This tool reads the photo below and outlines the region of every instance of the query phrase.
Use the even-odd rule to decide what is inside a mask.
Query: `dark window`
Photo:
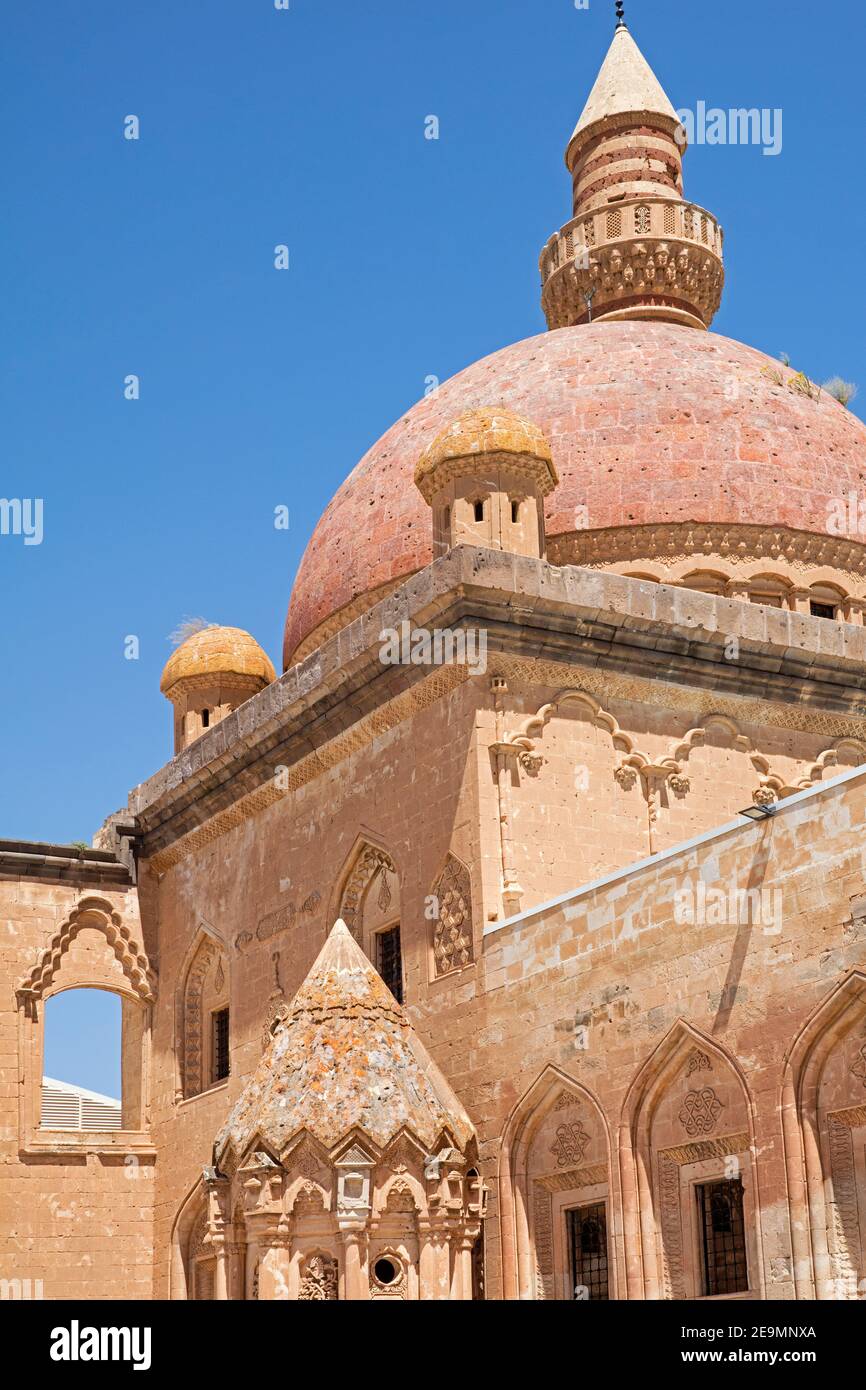
[[[376,1279],[380,1284],[387,1285],[391,1284],[398,1278],[400,1271],[397,1265],[392,1259],[385,1257],[381,1257],[374,1263],[374,1275]]]
[[[376,966],[382,978],[398,1002],[402,1003],[403,999],[402,964],[400,927],[396,926],[388,930],[380,933],[376,936]]]
[[[812,600],[810,603],[810,611],[812,616],[833,620],[836,618],[836,609],[833,605]]]
[[[512,500],[511,505],[511,517],[512,523],[518,523],[519,519],[520,504],[519,501]]]
[[[213,1025],[213,1081],[217,1082],[228,1077],[230,1069],[229,1064],[229,1008],[224,1008],[214,1013],[212,1017]]]
[[[472,1300],[477,1301],[485,1301],[485,1273],[483,1225],[482,1230],[476,1239],[472,1252]]]
[[[203,709],[201,713],[202,728],[209,728],[209,709]]]
[[[484,501],[476,501],[474,504],[474,518],[477,523],[484,520]]]
[[[606,1208],[604,1202],[572,1210],[567,1213],[569,1242],[571,1256],[572,1298],[583,1301],[609,1301],[607,1232],[606,1227]]]
[[[736,1179],[699,1185],[696,1189],[700,1227],[703,1270],[703,1290],[705,1297],[744,1292],[749,1288],[746,1254],[742,1180]]]

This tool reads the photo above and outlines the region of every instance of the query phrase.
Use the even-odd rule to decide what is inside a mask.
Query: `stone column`
[[[357,1301],[368,1300],[370,1296],[366,1254],[365,1228],[360,1224],[345,1225],[341,1222],[341,1228],[344,1245],[344,1298],[348,1301]]]
[[[455,1234],[452,1244],[454,1253],[450,1300],[467,1301],[472,1299],[472,1251],[475,1240],[463,1230]]]
[[[450,1256],[450,1246],[447,1229],[432,1221],[423,1221],[419,1223],[420,1247],[419,1271],[420,1281],[419,1295],[421,1300],[448,1300],[451,1295]]]

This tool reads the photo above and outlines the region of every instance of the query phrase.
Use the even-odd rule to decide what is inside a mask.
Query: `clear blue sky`
[[[249,628],[277,661],[292,576],[318,514],[365,449],[422,394],[428,373],[444,379],[483,354],[542,330],[536,256],[570,211],[563,149],[613,33],[613,1],[592,0],[587,12],[564,0],[293,0],[287,13],[268,0],[150,0],[145,4],[11,0],[5,7],[0,114],[3,147],[2,298],[5,314],[0,497],[44,497],[44,544],[0,536],[2,603],[0,837],[83,839],[171,754],[171,714],[157,686],[171,631],[186,614]],[[682,7],[681,0],[630,0],[629,25],[676,105],[782,107],[784,151],[773,160],[754,148],[694,147],[685,160],[688,195],[718,213],[727,230],[728,287],[716,330],[791,359],[819,381],[837,372],[866,386],[859,252],[866,232],[862,175],[864,6],[776,0]],[[273,530],[273,508],[285,503],[292,513],[289,534]],[[290,245],[291,270],[273,270],[275,244]],[[123,400],[126,374],[140,374],[141,400]],[[123,119],[140,117],[141,140],[123,140]],[[427,114],[441,119],[439,142],[422,138]],[[141,660],[124,660],[126,635],[140,637]]]

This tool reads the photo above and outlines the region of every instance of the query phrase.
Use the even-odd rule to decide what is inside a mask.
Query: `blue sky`
[[[365,449],[422,394],[429,373],[444,379],[485,353],[542,330],[536,258],[544,241],[570,214],[563,149],[612,36],[613,2],[576,10],[572,0],[292,0],[288,13],[267,0],[150,1],[145,5],[12,2],[5,9],[0,109],[4,182],[2,296],[5,311],[0,496],[44,498],[44,543],[0,536],[2,606],[0,836],[64,841],[84,838],[171,754],[171,714],[157,687],[171,632],[186,614],[249,628],[277,661],[292,577],[318,514]],[[777,355],[782,351],[818,381],[837,373],[866,385],[860,284],[851,257],[866,231],[861,173],[864,6],[824,8],[799,0],[717,6],[631,0],[626,9],[632,31],[676,105],[782,107],[785,145],[776,159],[753,148],[694,147],[686,157],[686,190],[725,224],[728,286],[715,329]],[[292,269],[274,271],[273,246],[288,243]],[[123,399],[126,374],[140,375],[141,399]],[[126,115],[140,117],[141,140],[123,140]],[[274,530],[273,509],[290,507],[289,533]],[[440,117],[441,139],[423,139],[428,114]],[[124,659],[124,638],[140,638],[140,660]]]

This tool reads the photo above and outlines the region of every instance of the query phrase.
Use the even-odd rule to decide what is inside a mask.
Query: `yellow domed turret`
[[[457,544],[468,544],[536,557],[545,555],[543,500],[558,483],[550,446],[543,432],[534,422],[503,407],[484,407],[464,412],[436,436],[417,461],[414,478],[417,487],[433,510],[434,552],[438,554]]]
[[[466,471],[465,462],[484,456],[505,456],[535,476],[544,496],[559,482],[552,461],[550,445],[541,429],[532,421],[503,407],[485,407],[464,412],[438,434],[419,458],[415,471],[415,483],[429,504],[434,495],[449,478]]]
[[[180,752],[205,731],[276,679],[274,667],[267,655],[251,635],[239,628],[215,626],[203,626],[186,638],[166,662],[159,688],[173,704],[175,713],[175,753]]]

